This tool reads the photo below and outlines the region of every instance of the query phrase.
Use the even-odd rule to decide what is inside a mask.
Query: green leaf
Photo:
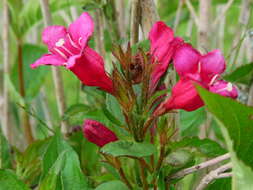
[[[248,85],[251,84],[251,83],[253,79],[253,63],[251,63],[249,64],[243,65],[237,68],[236,70],[229,74],[224,76],[223,78],[228,81],[232,82],[236,82]]]
[[[19,93],[11,80],[9,76],[10,75],[4,74],[4,80],[7,82],[8,88],[10,92],[10,96],[12,101],[16,103],[18,103],[22,105],[24,105],[24,100],[23,98]]]
[[[128,190],[128,188],[123,182],[116,180],[112,181],[110,181],[99,185],[95,190]]]
[[[67,150],[71,150],[71,147],[64,141],[59,133],[59,132],[54,136],[53,136],[49,143],[49,144],[43,156],[42,165],[43,172],[42,173],[42,178],[47,175],[47,174],[52,166],[53,166],[56,161],[58,157],[62,152]]]
[[[81,170],[78,156],[76,152],[68,145],[66,141],[63,140],[59,133],[52,138],[43,158],[43,176],[41,181],[39,190],[50,189],[54,190],[62,187],[62,189],[75,190],[77,189],[84,190],[88,189],[88,182]]]
[[[206,113],[204,109],[205,108],[201,108],[194,111],[190,112],[189,112],[182,110],[180,110],[180,131],[182,136],[194,136],[198,135],[199,131],[199,127],[206,119]]]
[[[253,176],[253,169],[248,166],[240,160],[238,158],[233,148],[234,147],[233,145],[234,143],[229,134],[229,132],[225,126],[219,121],[218,120],[219,123],[224,137],[228,148],[230,152],[233,169],[232,170],[233,174],[232,181],[232,190],[239,190],[237,189],[244,190],[251,190],[253,186],[253,180],[252,182]]]
[[[190,151],[183,149],[178,149],[178,150],[171,152],[166,158],[165,163],[172,165],[174,167],[178,167],[176,168],[182,167],[188,164],[193,162],[194,158],[192,153]]]
[[[122,123],[124,123],[124,117],[121,111],[121,110],[120,106],[115,97],[109,94],[107,94],[106,97],[106,107],[109,112]]]
[[[16,149],[16,172],[17,174],[26,184],[33,185],[33,182],[40,176],[41,172],[42,163],[41,159],[43,154],[44,154],[45,150],[48,145],[49,139],[44,139],[46,140],[38,140],[29,145],[25,151],[23,152],[18,152]]]
[[[209,111],[222,123],[227,130],[228,134],[231,139],[233,143],[233,148],[238,158],[244,162],[248,166],[253,167],[253,162],[252,158],[253,152],[252,146],[253,142],[253,108],[242,104],[232,99],[215,94],[211,93],[208,91],[200,87],[197,87],[198,90]]]
[[[101,152],[115,156],[115,157],[120,156],[125,156],[142,157],[153,155],[156,150],[154,146],[154,145],[147,143],[140,143],[127,141],[119,140],[120,141],[113,142],[106,145],[101,149]]]
[[[177,142],[174,142],[170,144],[169,148],[173,150],[180,148],[184,148],[188,147],[192,148],[196,148],[199,152],[208,157],[216,157],[220,155],[225,154],[227,151],[223,148],[216,142],[209,139],[200,139],[197,137],[187,138],[187,137]]]
[[[20,180],[18,178],[11,170],[4,170],[0,169],[0,190],[29,190],[29,188]]]
[[[4,136],[1,129],[0,130],[0,146],[1,144],[0,149],[0,168],[4,169],[11,168],[11,163],[12,159],[10,158],[12,158],[11,153],[11,148],[7,140]]]
[[[63,116],[63,120],[67,120],[71,117],[79,113],[87,113],[90,109],[90,107],[84,104],[73,104],[75,105],[71,105],[65,112]]]

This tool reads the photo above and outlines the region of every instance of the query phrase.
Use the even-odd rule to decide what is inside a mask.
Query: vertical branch
[[[251,0],[243,0],[242,2],[240,14],[239,21],[236,33],[233,41],[232,44],[230,51],[230,61],[228,61],[232,64],[228,66],[232,67],[235,62],[236,58],[236,55],[238,51],[238,47],[239,49],[241,45],[241,37],[247,29],[247,25],[249,21],[250,14],[250,10]]]
[[[220,20],[219,27],[217,27],[218,36],[217,41],[218,48],[222,51],[223,51],[224,47],[224,35],[226,20],[226,15],[224,15]],[[219,5],[217,8],[217,15],[220,15],[223,10],[225,7],[223,5]]]
[[[155,5],[154,0],[142,0],[140,1],[141,9],[141,23],[142,29],[144,36],[144,38],[147,38],[150,30],[155,22],[159,20],[159,16]]]
[[[249,62],[253,62],[253,32],[252,30],[249,34],[248,44],[246,45],[248,45],[248,49],[250,50],[248,53],[248,58]],[[253,83],[252,83],[249,90],[248,102],[247,103],[249,106],[253,106]]]
[[[19,39],[17,40],[18,58],[18,72],[19,86],[19,90],[20,94],[24,99],[25,95],[25,88],[23,72],[23,43],[21,39]],[[31,144],[34,140],[32,133],[31,125],[30,123],[30,119],[28,113],[25,112],[27,111],[21,110],[22,122],[23,122],[22,124],[24,129],[24,133],[28,144]]]
[[[9,67],[10,63],[9,58],[10,53],[9,48],[9,26],[8,7],[7,0],[4,0],[3,7],[3,52],[3,76],[4,76],[3,83],[3,106],[2,125],[2,129],[5,136],[8,141],[11,142],[12,132],[11,133],[10,116],[9,99],[8,86],[5,76],[9,74]]]
[[[103,18],[103,14],[101,9],[97,9],[95,12],[95,18],[94,16],[95,24],[95,43],[97,51],[103,56],[101,57],[105,57],[104,39],[104,27]]]
[[[131,35],[130,42],[132,45],[138,42],[139,36],[139,32],[140,16],[140,4],[139,0],[132,0],[131,3],[131,21],[130,25],[131,31]]]
[[[64,113],[65,107],[65,101],[63,83],[62,78],[60,70],[56,67],[52,67],[53,80],[54,80],[55,91],[57,102],[58,110],[60,117],[62,117]],[[46,26],[52,25],[52,18],[50,13],[48,0],[40,0],[41,7],[42,9],[43,17],[45,25]],[[63,134],[66,134],[67,132],[67,123],[64,121],[62,121],[61,124],[61,130]]]
[[[76,7],[72,6],[70,9],[72,20],[76,20],[78,17],[78,12]]]
[[[208,50],[209,46],[209,35],[208,35],[210,31],[210,18],[211,4],[211,0],[200,0],[199,3],[199,18],[198,35],[198,46],[199,48],[203,48],[204,50]]]
[[[176,30],[180,20],[182,8],[183,6],[183,0],[179,0],[178,9],[177,7],[176,15],[173,27],[174,32],[176,32]]]
[[[127,19],[125,12],[126,14],[125,10],[126,4],[124,0],[117,0],[115,1],[117,16],[117,20],[119,28],[120,36],[122,38],[126,38],[126,31],[127,31],[126,27],[126,23],[129,23],[125,21],[127,20],[125,19]]]

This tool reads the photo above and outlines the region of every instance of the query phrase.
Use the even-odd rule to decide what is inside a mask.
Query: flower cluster
[[[214,93],[233,98],[237,97],[237,89],[230,83],[220,79],[220,75],[225,71],[225,61],[222,53],[218,50],[214,50],[204,55],[197,51],[189,44],[185,43],[183,39],[179,37],[175,37],[172,29],[168,27],[165,23],[159,21],[154,24],[149,34],[150,46],[150,51],[146,54],[150,55],[150,61],[147,63],[152,66],[149,72],[144,71],[146,67],[142,61],[142,56],[135,55],[134,60],[134,66],[131,62],[132,58],[126,56],[132,54],[115,53],[124,63],[122,68],[128,68],[131,76],[130,85],[148,80],[148,93],[147,98],[154,94],[159,87],[159,83],[166,72],[170,63],[173,62],[174,67],[180,78],[172,89],[171,96],[159,105],[152,114],[156,117],[175,109],[182,109],[188,111],[193,111],[203,106],[204,104],[195,88],[195,84],[199,85]],[[67,28],[60,26],[50,26],[44,29],[42,36],[42,40],[48,47],[50,53],[44,55],[30,66],[33,68],[43,65],[64,66],[76,75],[84,85],[91,86],[95,86],[119,98],[123,104],[125,103],[125,107],[130,108],[130,104],[125,100],[128,100],[124,94],[124,90],[128,88],[129,84],[129,80],[120,77],[120,73],[114,72],[112,77],[105,71],[103,58],[94,50],[88,46],[88,42],[93,33],[94,28],[94,24],[92,19],[88,13],[84,13]],[[83,128],[84,136],[90,141],[101,147],[110,142],[116,141],[118,139],[114,133],[99,122],[91,120],[86,120]],[[123,92],[118,89],[121,85],[127,85],[122,87]],[[134,95],[131,100],[135,101]],[[131,90],[129,97],[133,94]],[[126,63],[129,58],[129,64]]]

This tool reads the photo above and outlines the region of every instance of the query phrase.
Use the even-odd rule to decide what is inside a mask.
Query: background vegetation
[[[80,82],[72,73],[65,69],[54,70],[50,67],[41,67],[32,71],[29,65],[47,51],[46,47],[41,43],[41,33],[45,25],[43,21],[42,6],[43,0],[5,0],[0,2],[0,10],[3,15],[0,19],[1,40],[0,63],[0,113],[1,117],[0,189],[7,190],[36,188],[40,190],[57,189],[93,189],[102,183],[119,179],[117,172],[109,164],[102,162],[97,147],[84,139],[81,132],[75,132],[77,128],[83,124],[83,120],[87,118],[97,120],[112,128],[120,136],[119,123],[124,123],[123,118],[119,111],[119,106],[113,97],[92,87],[82,86]],[[94,36],[88,44],[102,54],[106,61],[106,70],[111,71],[113,58],[111,52],[114,43],[126,46],[128,41],[135,42],[134,49],[141,47],[148,50],[149,46],[147,35],[154,21],[159,19],[165,22],[174,29],[176,36],[181,36],[204,53],[213,49],[222,49],[227,61],[227,69],[223,78],[236,84],[240,91],[238,102],[233,101],[211,94],[200,89],[200,93],[206,103],[205,107],[192,112],[180,111],[175,115],[181,141],[175,147],[187,147],[187,155],[189,149],[190,155],[185,156],[185,152],[178,152],[180,159],[189,156],[187,163],[180,165],[179,169],[191,166],[192,162],[196,164],[211,158],[230,152],[233,165],[233,171],[237,172],[233,180],[233,189],[252,189],[253,163],[252,156],[253,122],[252,124],[253,109],[245,105],[253,106],[253,43],[252,0],[158,0],[154,2],[149,0],[141,1],[138,14],[133,18],[131,14],[134,0],[49,0],[49,6],[53,24],[67,26],[84,11],[88,11],[92,16],[96,25]],[[170,189],[194,189],[208,170],[189,175]],[[209,185],[206,189],[231,189],[231,178],[217,180]],[[159,174],[159,189],[164,189],[164,178],[167,174],[165,168]],[[129,176],[133,174],[134,162],[130,162],[124,168]],[[99,189],[112,189],[114,184],[118,190],[117,181]],[[168,72],[167,86],[171,86],[170,76],[173,71]],[[140,24],[136,27],[133,23],[133,19],[138,19]],[[64,141],[61,135],[60,131],[68,136]],[[139,178],[133,175],[132,178]]]

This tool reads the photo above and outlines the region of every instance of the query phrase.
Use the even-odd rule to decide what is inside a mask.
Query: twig
[[[214,180],[216,179],[223,178],[231,177],[232,176],[232,172],[226,173],[222,173],[232,168],[232,163],[228,163],[224,165],[214,170],[213,170],[204,177],[202,179],[200,182],[201,183],[197,186],[196,190],[202,190],[209,184]]]
[[[190,12],[193,19],[197,27],[199,27],[200,22],[199,18],[196,13],[196,11],[195,11],[193,6],[190,2],[189,0],[185,0],[185,3]]]
[[[222,20],[226,13],[233,3],[234,0],[228,0],[227,4],[226,4],[221,13],[221,14],[218,15],[215,20],[213,24],[213,28],[215,28],[218,23]]]
[[[173,180],[174,179],[178,179],[183,177],[187,175],[202,169],[216,164],[225,160],[229,159],[230,157],[229,153],[227,153],[223,155],[210,160],[204,162],[197,165],[193,166],[189,168],[184,169],[170,176],[168,176],[166,180],[169,181]]]
[[[54,83],[55,89],[56,98],[57,100],[58,110],[60,117],[62,117],[64,113],[65,109],[65,99],[64,94],[62,77],[59,68],[53,67],[52,66],[52,71]],[[43,17],[45,25],[46,26],[52,25],[52,18],[50,13],[48,0],[40,0],[41,7],[43,15]],[[62,121],[61,124],[61,130],[63,134],[67,134],[68,125],[67,124],[65,121]]]
[[[130,41],[131,45],[132,45],[138,42],[139,36],[139,32],[140,16],[140,4],[139,0],[132,0],[131,3],[131,21],[130,25],[131,29],[131,36]]]

